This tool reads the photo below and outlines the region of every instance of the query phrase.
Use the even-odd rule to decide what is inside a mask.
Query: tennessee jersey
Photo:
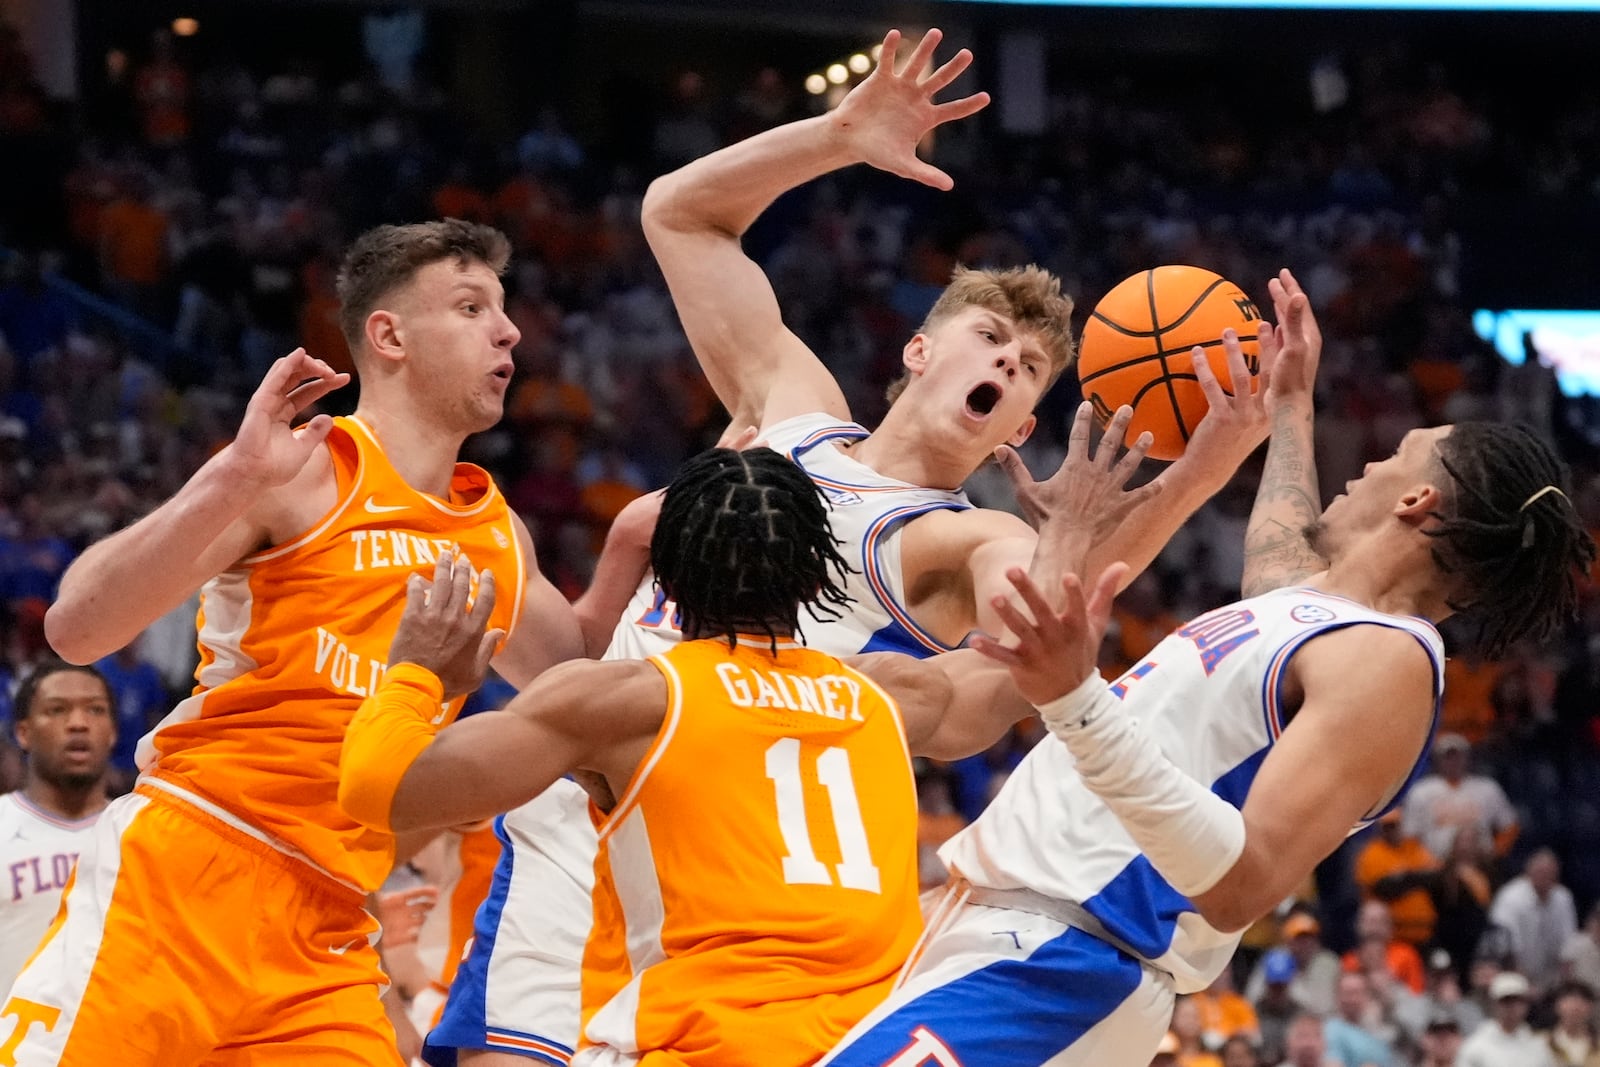
[[[1404,631],[1416,640],[1433,665],[1436,697],[1442,690],[1444,650],[1437,630],[1423,619],[1384,614],[1351,600],[1306,587],[1287,587],[1210,612],[1177,629],[1110,687],[1177,768],[1241,809],[1257,773],[1288,722],[1280,690],[1292,657],[1308,641],[1327,632],[1354,626],[1377,626]],[[1028,891],[1080,905],[1137,954],[1173,976],[1179,994],[1205,989],[1232,956],[1241,934],[1219,932],[1153,868],[1110,809],[1078,780],[1067,747],[1048,739],[1029,752],[983,815],[941,848],[943,862],[978,887]],[[1398,803],[1429,747],[1424,744],[1409,779],[1368,818]]]
[[[364,891],[376,890],[392,866],[393,837],[363,827],[342,813],[337,803],[338,765],[345,729],[361,702],[383,677],[390,643],[405,605],[407,579],[415,572],[431,577],[439,553],[459,546],[476,569],[492,569],[500,593],[490,625],[511,632],[519,613],[526,568],[508,507],[486,471],[458,463],[447,501],[413,490],[390,465],[370,427],[357,418],[339,418],[327,442],[337,482],[337,504],[312,530],[287,543],[248,557],[204,585],[198,623],[201,657],[196,688],[138,747],[143,780],[215,808],[294,851],[340,881]],[[453,718],[460,701],[440,709],[440,723]]]
[[[585,952],[582,991],[585,1042],[637,1057],[642,1064],[707,1065],[755,1061],[776,1067],[813,1063],[884,996],[917,935],[916,811],[912,772],[897,705],[874,682],[828,655],[780,639],[775,655],[765,637],[746,637],[731,651],[724,640],[689,641],[651,660],[668,682],[668,711],[655,742],[600,830],[592,932]]]

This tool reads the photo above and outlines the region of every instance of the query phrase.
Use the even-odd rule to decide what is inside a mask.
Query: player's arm
[[[1309,640],[1291,659],[1286,689],[1301,696],[1299,709],[1263,763],[1241,812],[1177,768],[1106,687],[1091,665],[1111,606],[1105,578],[1087,604],[1074,577],[1066,580],[1066,610],[1055,611],[1020,571],[1015,585],[1037,623],[1011,606],[1001,609],[1016,638],[1010,648],[982,639],[978,649],[1009,666],[1020,691],[1037,705],[1048,728],[1073,753],[1080,780],[1110,808],[1159,874],[1193,902],[1209,923],[1224,931],[1243,929],[1287,896],[1344,839],[1351,827],[1398,789],[1426,742],[1434,703],[1433,667],[1425,650],[1404,631],[1360,625]]]
[[[893,71],[900,35],[893,30],[885,40],[881,65],[829,114],[787,124],[717,151],[653,182],[646,194],[642,218],[645,234],[662,269],[689,340],[716,393],[737,423],[765,426],[797,414],[818,410],[848,418],[847,406],[837,383],[811,350],[784,326],[775,294],[759,266],[745,255],[739,241],[754,220],[785,192],[833,170],[862,162],[941,188],[950,188],[950,178],[916,158],[916,144],[933,127],[973,113],[988,102],[985,94],[935,105],[933,100],[972,60],[965,50],[923,79],[941,35],[934,29],[915,48],[904,75]]]
[[[533,541],[521,520],[513,517],[513,526],[527,566],[519,623],[492,662],[497,672],[519,690],[554,665],[579,657],[598,658],[605,653],[620,617],[649,567],[649,540],[659,508],[658,494],[649,494],[628,505],[611,526],[589,587],[576,603],[569,603],[538,567]]]
[[[586,763],[608,772],[604,754],[631,737],[652,737],[665,705],[664,680],[645,662],[573,662],[544,673],[502,711],[479,714],[442,731],[437,725],[446,702],[479,686],[501,633],[487,628],[496,596],[493,573],[486,570],[477,575],[477,596],[471,599],[471,566],[448,552],[439,558],[432,583],[414,575],[408,582],[406,607],[393,640],[383,683],[362,704],[347,731],[341,756],[339,803],[352,818],[374,828],[402,832],[449,826],[489,817],[533,798],[564,774]],[[640,696],[639,688],[658,687]]]
[[[1035,714],[1034,708],[1017,691],[1008,671],[971,650],[959,650],[920,660],[898,653],[874,653],[848,658],[848,664],[875,680],[899,704],[910,754],[942,760],[955,760],[981,752],[1001,739],[1014,724]]]
[[[1306,532],[1322,513],[1314,449],[1313,385],[1321,347],[1320,333],[1305,296],[1290,272],[1284,270],[1269,285],[1279,326],[1272,330],[1263,323],[1259,332],[1266,403],[1272,425],[1265,465],[1247,529],[1241,591],[1248,598],[1302,581],[1326,568],[1326,562],[1313,551]]]
[[[127,644],[152,622],[179,606],[206,581],[280,535],[300,532],[295,519],[308,500],[334,505],[325,441],[333,420],[321,414],[299,429],[291,429],[295,416],[308,405],[347,382],[349,378],[299,349],[274,363],[252,397],[234,442],[203,465],[172,498],[131,526],[91,546],[67,570],[45,620],[47,639],[59,655],[73,663],[89,663]]]

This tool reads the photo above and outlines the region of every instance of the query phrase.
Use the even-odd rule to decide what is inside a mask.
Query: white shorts
[[[433,1067],[455,1067],[457,1049],[516,1053],[536,1061],[566,1067],[579,1039],[582,956],[592,923],[593,868],[598,845],[584,789],[569,780],[561,780],[531,802],[497,819],[494,826],[503,848],[489,893],[477,914],[473,939],[453,981],[440,1023],[427,1036],[423,1059]]]
[[[1087,933],[1055,919],[1029,913],[962,902],[954,890],[936,914],[892,994],[849,1033],[817,1067],[1141,1067],[1149,1064],[1170,1022],[1174,998],[1172,978]]]

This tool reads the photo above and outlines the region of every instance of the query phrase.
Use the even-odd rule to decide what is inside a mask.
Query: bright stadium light
[[[193,37],[199,32],[200,26],[198,19],[190,17],[178,17],[171,22],[171,31],[178,37]]]
[[[857,74],[864,74],[870,69],[872,62],[867,55],[861,53],[857,53],[850,56],[847,61],[847,65],[850,71]]]
[[[848,79],[849,75],[849,71],[843,63],[833,63],[827,68],[826,73],[827,80],[836,85],[845,83]]]
[[[825,92],[828,86],[828,81],[823,75],[814,73],[806,77],[804,85],[807,92],[813,95],[820,95]]]

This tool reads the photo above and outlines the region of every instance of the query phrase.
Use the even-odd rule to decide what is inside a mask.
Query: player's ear
[[[13,735],[18,749],[25,754],[31,753],[31,735],[29,719],[25,717],[20,719],[16,719],[13,726]]]
[[[903,365],[913,374],[920,374],[925,370],[928,360],[928,337],[922,333],[916,333],[906,344],[903,349],[902,358]]]
[[[366,321],[364,335],[367,350],[380,359],[398,360],[404,357],[404,345],[400,317],[390,310],[377,309],[370,313]]]
[[[1407,489],[1395,503],[1393,513],[1397,518],[1410,523],[1419,525],[1432,515],[1443,511],[1443,495],[1437,486],[1424,482]]]
[[[1036,416],[1030,414],[1018,429],[1006,442],[1013,447],[1017,447],[1024,443],[1031,435],[1037,424]]]

